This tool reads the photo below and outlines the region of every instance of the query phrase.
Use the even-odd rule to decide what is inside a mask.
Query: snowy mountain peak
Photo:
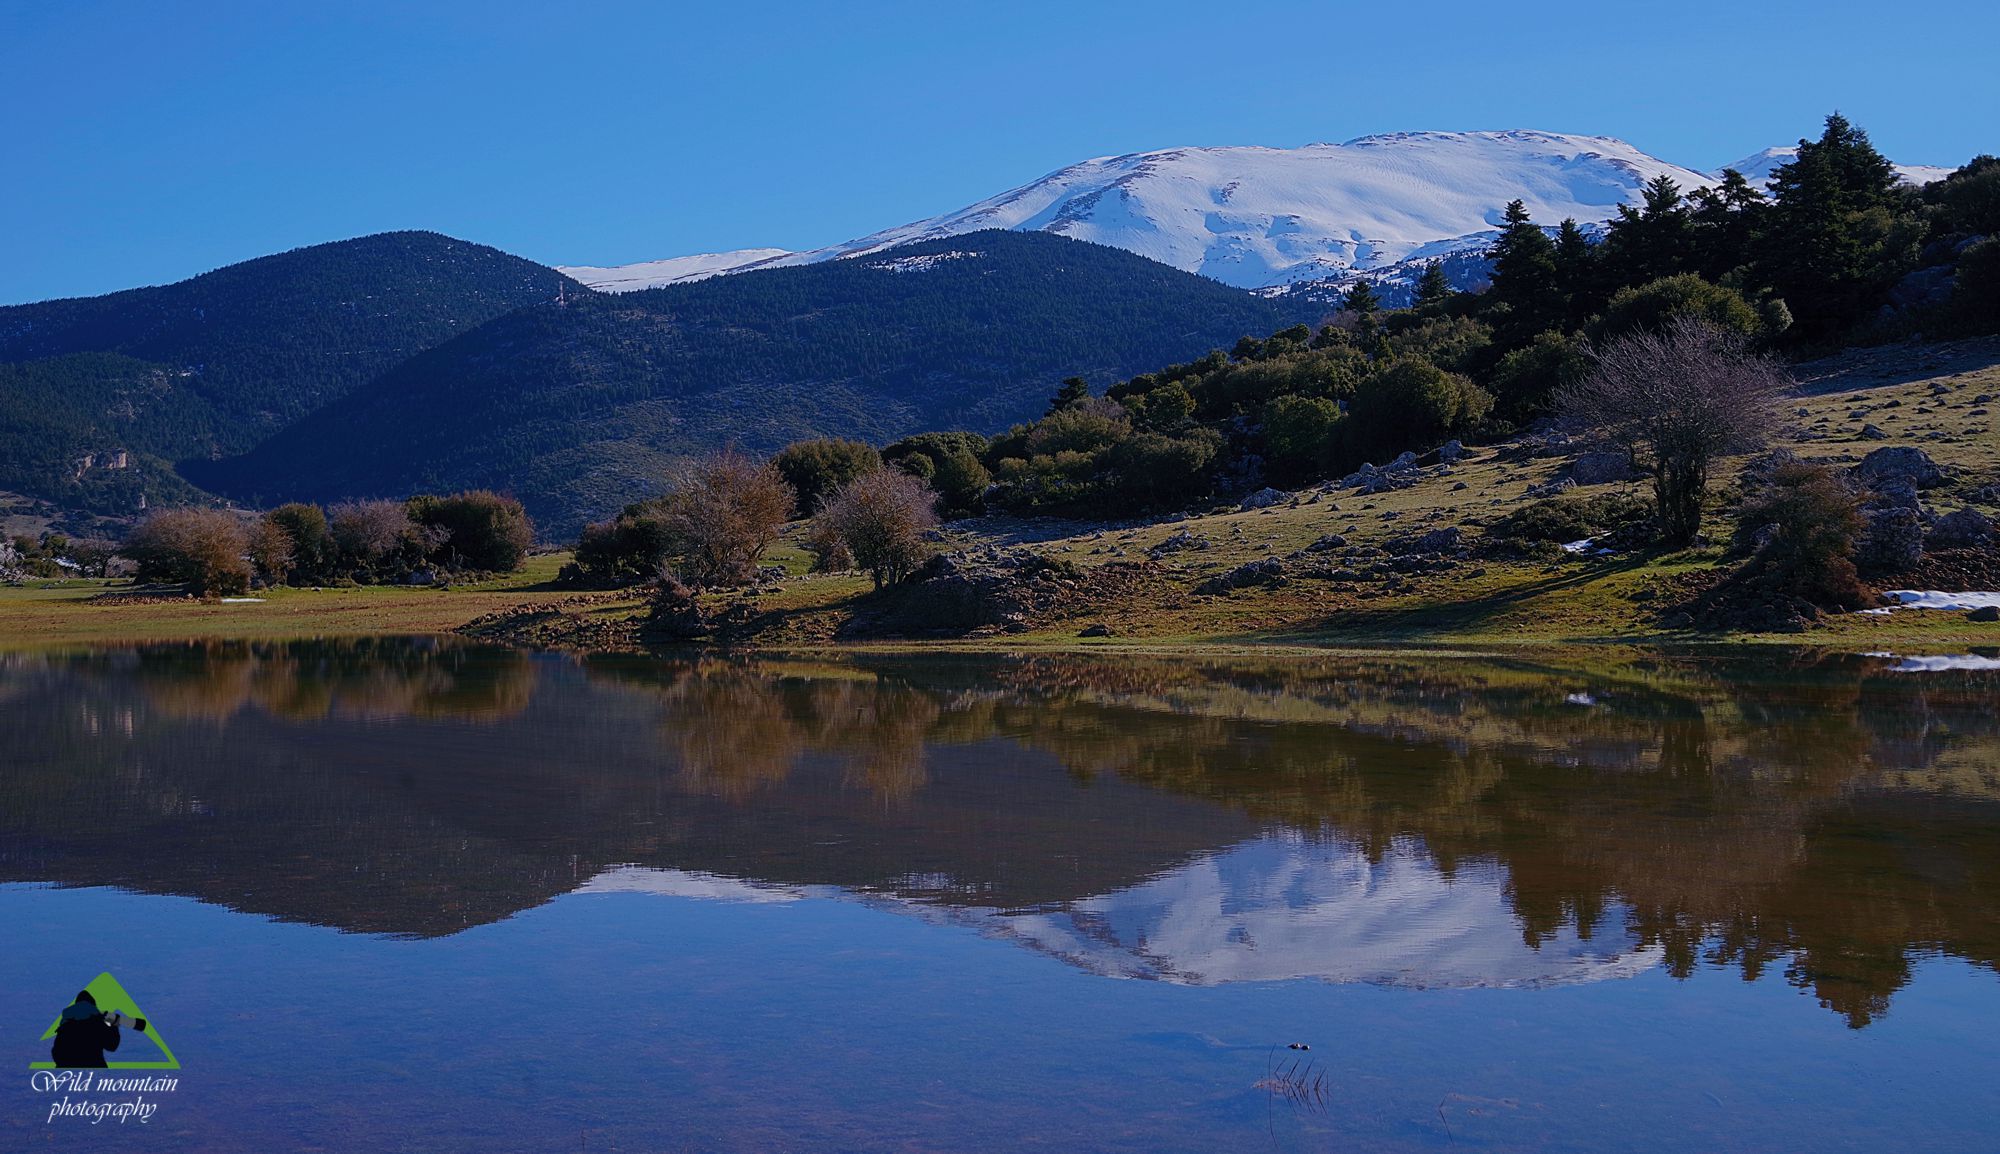
[[[612,292],[630,291],[704,279],[790,255],[789,250],[774,248],[753,248],[712,254],[702,254],[609,267],[581,266],[557,266],[559,271],[592,288]]]
[[[1406,131],[1292,148],[1251,146],[1181,147],[1088,159],[959,210],[812,251],[746,250],[615,268],[563,268],[591,286],[620,292],[749,268],[779,267],[873,254],[897,245],[987,229],[1040,230],[1115,247],[1240,287],[1264,290],[1361,274],[1401,275],[1395,266],[1484,249],[1502,223],[1505,204],[1519,198],[1535,220],[1551,226],[1569,217],[1587,225],[1613,218],[1619,206],[1639,202],[1646,182],[1665,174],[1687,189],[1713,184],[1719,177],[1662,161],[1617,138],[1517,129],[1496,131]],[[1797,150],[1777,147],[1732,165],[1758,184]],[[1906,179],[1921,183],[1947,170],[1898,166]]]

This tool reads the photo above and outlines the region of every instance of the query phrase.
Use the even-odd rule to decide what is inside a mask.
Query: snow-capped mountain
[[[671,284],[701,280],[746,266],[790,255],[789,250],[774,248],[753,248],[712,254],[702,254],[610,267],[582,266],[559,266],[559,271],[592,288],[612,292],[634,291]]]
[[[1112,246],[1243,288],[1272,291],[1307,282],[1341,283],[1370,272],[1396,285],[1421,261],[1483,252],[1497,233],[1506,203],[1520,198],[1535,220],[1551,226],[1568,217],[1590,225],[1611,219],[1620,205],[1638,202],[1647,181],[1664,174],[1689,190],[1720,178],[1658,159],[1616,138],[1518,130],[1479,132],[1401,132],[1298,147],[1186,147],[1087,160],[966,208],[824,248],[800,252],[755,249],[608,268],[569,267],[561,270],[595,288],[624,291],[747,269],[778,267],[872,254],[896,245],[987,229],[1040,230]],[[1795,149],[1773,148],[1733,165],[1754,181],[1764,181]],[[1944,176],[1944,169],[1899,165],[1905,178],[1919,183]]]

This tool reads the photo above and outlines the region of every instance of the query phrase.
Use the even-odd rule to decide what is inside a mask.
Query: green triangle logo
[[[100,975],[84,988],[94,999],[99,1010],[106,1013],[120,1012],[130,1019],[147,1018],[144,1031],[135,1030],[128,1024],[121,1027],[126,1034],[137,1034],[151,1040],[158,1049],[162,1059],[147,1061],[107,1061],[106,1069],[180,1069],[180,1064],[158,1031],[156,1024],[149,1018],[111,974],[107,972]],[[44,1042],[53,1040],[61,1021],[60,1014],[41,1037]],[[53,1061],[31,1062],[30,1069],[56,1069]]]

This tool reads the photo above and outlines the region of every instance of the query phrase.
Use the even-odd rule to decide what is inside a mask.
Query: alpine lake
[[[1761,648],[1619,655],[1579,668],[1527,656],[1111,657],[862,656],[814,661],[533,654],[432,638],[116,647],[0,656],[0,1043],[14,1067],[0,1110],[0,1149],[180,1151],[1993,1151],[2000,1133],[2000,660],[1917,662]],[[114,974],[179,1065],[148,1118],[49,1117],[62,1094],[29,1075],[54,1016],[99,973]],[[160,1056],[128,1030],[118,1060]]]

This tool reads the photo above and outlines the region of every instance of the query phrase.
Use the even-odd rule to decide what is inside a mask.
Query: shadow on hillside
[[[1494,623],[1498,618],[1537,597],[1583,587],[1607,577],[1644,568],[1653,558],[1636,555],[1603,561],[1582,570],[1560,573],[1476,599],[1427,605],[1353,609],[1337,612],[1310,630],[1270,630],[1237,635],[1225,640],[1243,643],[1263,642],[1408,641],[1429,639],[1438,634],[1474,630]]]
[[[1830,393],[1905,384],[1956,373],[1971,372],[2000,365],[2000,337],[1983,337],[1939,343],[1903,344],[1848,350],[1820,360],[1801,363],[1792,369],[1801,395],[1818,396]]]

